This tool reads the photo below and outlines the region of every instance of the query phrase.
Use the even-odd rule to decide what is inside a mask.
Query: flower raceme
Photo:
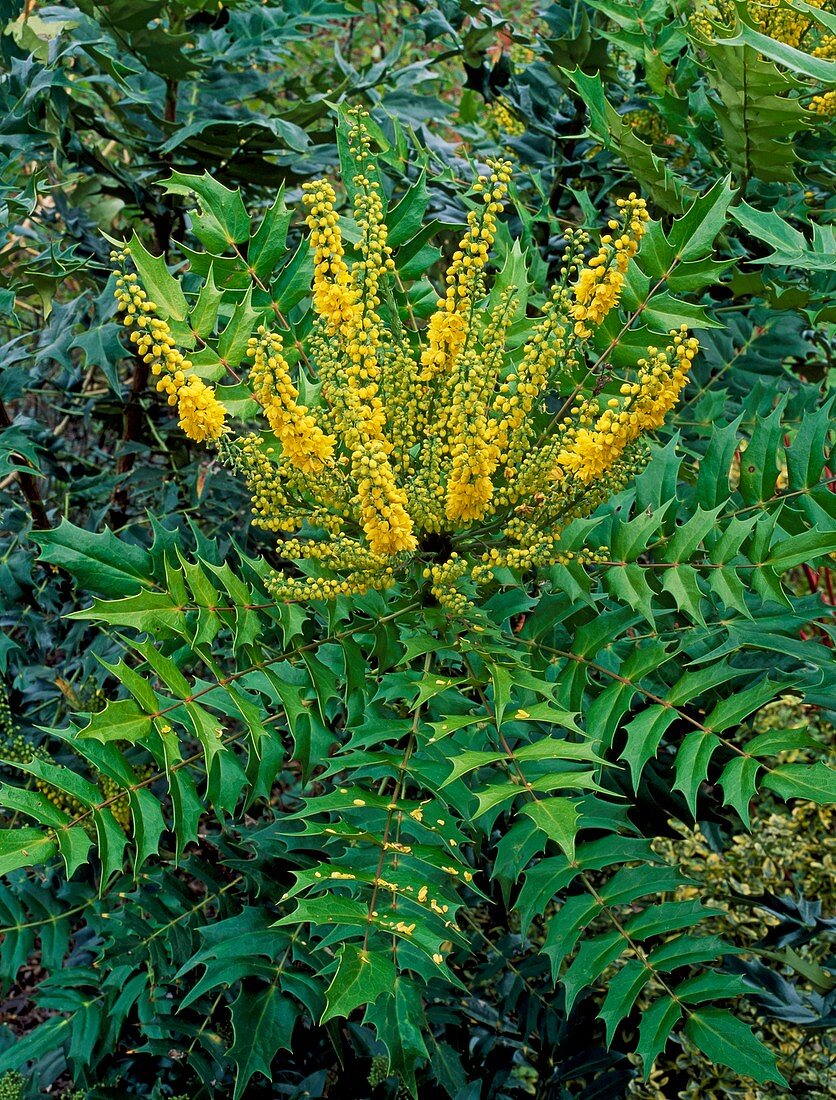
[[[150,365],[152,373],[157,378],[156,389],[167,396],[168,403],[178,408],[180,428],[191,438],[198,442],[216,441],[224,429],[226,411],[216,398],[213,389],[201,380],[192,370],[192,365],[176,347],[168,323],[155,315],[156,306],[139,284],[137,276],[132,272],[117,272],[115,296],[120,310],[124,315],[124,325],[131,329],[130,338],[143,362]],[[128,254],[126,250],[114,256],[123,262]]]
[[[126,271],[128,251],[119,252],[116,294],[131,339],[192,440],[211,444],[249,486],[255,523],[283,537],[282,557],[302,564],[303,576],[276,573],[270,588],[279,599],[322,598],[389,586],[406,573],[429,584],[437,599],[452,612],[465,610],[472,585],[486,582],[500,566],[528,570],[570,558],[561,548],[561,533],[572,519],[589,513],[632,477],[646,459],[645,435],[661,425],[685,384],[698,343],[683,330],[672,334],[667,349],[650,348],[631,377],[617,378],[604,359],[586,369],[589,339],[617,306],[649,218],[642,199],[633,194],[621,200],[596,253],[586,261],[589,235],[568,230],[559,276],[535,320],[526,320],[526,342],[508,339],[521,300],[518,287],[491,288],[488,269],[512,171],[509,162],[495,160],[473,186],[466,230],[451,258],[435,310],[423,326],[415,322],[388,243],[383,192],[361,111],[354,111],[349,137],[355,172],[352,182],[357,244],[346,245],[333,186],[324,179],[303,186],[314,272],[302,363],[293,367],[280,334],[261,324],[249,341],[249,386],[269,428],[237,431],[212,387],[199,377],[134,275]],[[317,395],[304,405],[299,392]],[[585,380],[595,393],[584,396]]]

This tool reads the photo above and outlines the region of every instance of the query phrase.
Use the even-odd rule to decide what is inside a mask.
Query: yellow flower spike
[[[563,367],[569,366],[566,336],[571,327],[569,316],[571,306],[569,293],[563,286],[554,289],[543,310],[543,318],[526,344],[522,361],[500,389],[493,403],[492,437],[500,459],[512,467],[528,447],[532,434],[529,416],[537,400],[541,398],[559,364]]]
[[[386,411],[379,394],[379,356],[383,324],[377,312],[381,282],[393,267],[383,215],[383,204],[378,183],[362,169],[367,161],[371,173],[371,156],[362,112],[356,110],[348,141],[359,169],[353,180],[355,191],[355,219],[361,230],[360,258],[348,273],[337,217],[333,210],[334,192],[324,180],[307,186],[308,220],[314,246],[314,310],[327,328],[338,338],[343,362],[322,373],[324,393],[333,410],[334,422],[350,455],[351,473],[357,487],[358,518],[374,553],[394,555],[417,547],[404,489],[398,485],[389,457],[391,447],[385,437]]]
[[[292,464],[305,474],[321,471],[333,454],[335,438],[322,431],[304,405],[298,405],[298,391],[291,380],[289,368],[283,355],[281,338],[260,325],[257,338],[250,339],[248,352],[254,361],[250,376],[254,396],[261,405],[270,426],[280,441],[284,452]]]
[[[325,179],[303,183],[303,202],[310,208],[306,220],[311,233],[311,243],[314,253],[313,301],[316,312],[333,331],[352,318],[356,300],[350,285],[349,272],[344,260],[344,250],[338,216],[334,209],[336,198],[333,188]]]
[[[179,417],[179,426],[187,436],[197,442],[204,442],[218,439],[223,430],[226,411],[221,403],[217,401],[214,390],[195,375],[190,375],[177,391],[177,402]]]
[[[419,380],[428,382],[439,374],[452,368],[458,355],[464,348],[471,330],[474,302],[482,287],[483,275],[495,237],[497,222],[496,215],[503,211],[503,201],[512,172],[510,161],[491,161],[488,166],[492,169],[490,177],[480,177],[473,190],[482,197],[482,207],[467,214],[468,232],[459,243],[445,277],[447,288],[445,297],[438,302],[437,312],[430,318],[427,330],[427,345],[421,358],[423,369]]]
[[[573,304],[571,312],[575,322],[574,334],[583,339],[591,335],[591,328],[600,324],[619,301],[630,259],[636,254],[649,217],[644,200],[631,193],[627,200],[619,199],[618,204],[621,214],[621,222],[610,222],[610,229],[621,229],[620,235],[615,239],[609,234],[604,236],[599,251],[580,272],[573,288]]]
[[[487,355],[474,356],[482,321],[476,302],[484,295],[484,270],[488,262],[512,169],[507,161],[489,161],[490,176],[480,176],[472,190],[482,198],[481,206],[467,215],[468,231],[459,243],[445,277],[447,291],[427,325],[427,343],[421,354],[421,369],[412,396],[419,409],[418,435],[424,437],[419,464],[421,473],[413,495],[420,520],[428,530],[440,531],[446,520],[482,517],[494,490],[489,477],[494,465],[492,447],[486,444],[488,425],[473,421],[474,393],[494,379],[487,367],[492,349],[486,348]],[[444,493],[444,482],[450,477],[453,485]]]
[[[133,273],[125,273],[121,266],[130,256],[129,248],[114,255],[118,263],[115,296],[119,310],[123,313],[126,326],[132,327],[129,338],[141,359],[150,366],[152,374],[158,377],[157,390],[166,394],[169,405],[178,407],[180,427],[188,437],[199,443],[217,441],[225,430],[226,409],[216,398],[215,389],[192,372],[192,365],[176,347],[168,323],[154,314],[156,308],[139,285],[137,276]]]
[[[568,473],[585,485],[589,485],[608,471],[629,445],[646,432],[659,427],[678,398],[687,381],[687,374],[698,349],[697,339],[687,337],[685,328],[673,334],[673,343],[663,352],[648,348],[649,358],[640,360],[637,385],[624,387],[629,391],[614,407],[609,407],[596,417],[593,425],[570,431],[557,457],[556,477],[561,478]],[[594,416],[595,403],[588,403],[585,412]]]

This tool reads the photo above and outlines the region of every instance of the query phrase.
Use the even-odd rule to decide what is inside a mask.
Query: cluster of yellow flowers
[[[810,100],[809,109],[813,112],[822,116],[828,117],[836,115],[836,90],[832,90],[819,95],[815,96]]]
[[[520,136],[525,133],[525,124],[512,110],[505,99],[501,97],[486,104],[486,109],[490,122],[495,130],[502,134],[506,134],[512,137]]]
[[[148,297],[135,274],[122,271],[130,253],[127,248],[111,253],[111,259],[121,266],[117,272],[115,296],[126,327],[130,329],[130,338],[143,362],[150,365],[152,374],[158,378],[157,390],[167,395],[168,403],[178,408],[180,428],[191,438],[199,442],[217,440],[223,431],[226,411],[217,399],[214,390],[193,372],[192,365],[176,347],[168,323],[155,315],[156,305]]]
[[[748,0],[747,9],[752,19],[762,33],[780,42],[824,60],[836,60],[836,35],[825,32],[815,18],[787,5],[784,0]],[[692,30],[708,39],[714,39],[716,27],[730,28],[734,26],[737,18],[734,0],[702,0],[690,17]],[[824,117],[836,116],[836,91],[831,90],[812,96],[807,108],[814,114]],[[832,15],[836,13],[836,0],[809,0],[809,6]]]
[[[581,271],[574,289],[574,304],[572,314],[575,320],[575,331],[578,336],[587,337],[591,335],[589,325],[598,326],[619,300],[629,262],[637,251],[644,229],[643,223],[649,219],[644,200],[631,193],[628,199],[617,199],[624,225],[613,219],[607,224],[610,230],[622,229],[621,235],[614,240],[611,234],[604,235],[598,252]]]
[[[782,0],[747,0],[748,15],[762,33],[793,48],[804,50],[815,56],[825,58],[836,57],[836,36],[821,33],[819,23],[799,9],[792,8]],[[701,0],[690,18],[692,27],[707,37],[713,37],[713,23],[722,27],[733,27],[737,18],[737,10],[734,0]],[[836,10],[835,0],[809,0],[809,6],[831,14]]]
[[[304,185],[304,199],[313,250],[312,323],[301,364],[291,369],[279,334],[261,326],[249,343],[250,385],[272,433],[234,435],[212,390],[196,377],[132,275],[120,274],[116,292],[138,351],[159,377],[158,386],[179,409],[181,426],[194,440],[214,442],[222,459],[242,474],[252,495],[255,523],[283,535],[282,556],[305,564],[305,576],[277,574],[271,588],[279,599],[320,598],[390,586],[406,571],[426,580],[441,604],[457,612],[467,606],[469,585],[485,582],[499,566],[529,569],[568,559],[560,547],[560,533],[574,517],[587,514],[627,481],[645,460],[643,434],[659,426],[678,398],[698,342],[679,331],[665,352],[651,347],[632,377],[615,378],[605,359],[586,370],[585,344],[617,304],[649,218],[643,201],[634,194],[618,201],[619,212],[588,263],[589,234],[569,231],[559,277],[522,347],[508,336],[520,313],[518,288],[490,291],[486,273],[513,169],[506,161],[494,161],[474,185],[467,227],[447,269],[444,292],[424,326],[400,320],[413,310],[399,281],[387,237],[382,187],[361,111],[355,111],[348,138],[356,173],[350,182],[358,240],[351,250],[344,239],[333,188],[325,179]],[[300,390],[318,394],[308,407],[300,403]],[[591,380],[597,396],[583,397],[584,384]]]
[[[811,52],[815,53],[816,48],[808,40],[811,30],[817,26],[814,21],[799,10],[792,9],[781,0],[749,0],[749,11],[763,33],[796,49],[803,49],[809,46]],[[827,11],[831,6],[831,0],[809,0],[809,6]]]
[[[666,144],[672,144],[674,140],[665,122],[659,114],[647,109],[635,109],[625,113],[623,118],[637,134],[651,144],[661,145]]]

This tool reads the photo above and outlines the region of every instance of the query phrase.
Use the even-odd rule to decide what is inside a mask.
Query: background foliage
[[[247,1096],[445,1094],[453,1097],[552,1096],[831,1095],[826,1029],[833,1024],[832,770],[834,493],[831,454],[834,259],[832,122],[807,106],[836,85],[833,60],[816,54],[835,16],[795,0],[791,12],[811,25],[795,46],[771,37],[742,3],[694,23],[692,7],[655,0],[546,3],[539,11],[473,3],[112,1],[47,5],[2,0],[0,326],[3,674],[2,890],[3,1068],[8,1095]],[[303,333],[309,272],[296,209],[302,180],[339,171],[334,108],[349,97],[373,110],[388,192],[410,198],[410,228],[398,257],[406,278],[436,271],[463,221],[470,163],[501,152],[514,158],[513,206],[500,235],[501,263],[526,263],[540,289],[559,264],[566,224],[603,222],[615,195],[639,185],[659,225],[633,270],[619,351],[628,361],[680,319],[697,329],[703,348],[684,401],[638,482],[568,533],[568,545],[607,545],[610,562],[588,572],[556,566],[534,586],[509,576],[486,601],[480,640],[403,593],[307,608],[273,605],[262,586],[275,548],[247,523],[248,505],[238,483],[183,437],[118,338],[104,233],[166,257],[192,296],[218,249],[211,217],[246,216],[240,242],[266,221],[287,239],[264,275]],[[368,871],[391,830],[412,846],[387,871],[436,903],[398,940],[359,962],[358,894],[330,876]],[[213,262],[226,307],[240,298],[239,261],[230,253]],[[380,784],[398,774],[409,744],[408,785],[395,817]],[[567,790],[580,819],[541,815]],[[527,812],[518,798],[520,777],[547,794]],[[640,973],[636,942],[656,957],[652,973]],[[554,758],[556,729],[575,756]],[[684,1021],[663,980],[690,1006]]]

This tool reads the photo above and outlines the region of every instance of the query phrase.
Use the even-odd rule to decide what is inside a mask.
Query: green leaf
[[[636,960],[628,960],[620,970],[609,980],[603,1004],[598,1015],[605,1023],[607,1035],[607,1046],[611,1045],[618,1025],[631,1011],[638,996],[651,977],[652,971],[643,963]]]
[[[516,304],[511,319],[516,322],[525,319],[530,283],[528,268],[529,259],[519,240],[515,239],[510,250],[507,251],[504,262],[494,281],[486,310],[491,310],[499,306],[505,291],[512,291]]]
[[[305,237],[288,263],[282,270],[271,289],[273,300],[285,314],[310,293],[313,265],[309,239]]]
[[[724,804],[733,806],[746,827],[750,829],[750,819],[749,806],[757,792],[756,779],[761,764],[750,756],[738,756],[728,762],[719,776],[718,783],[724,793]]]
[[[679,610],[685,613],[694,621],[705,627],[705,618],[702,613],[700,603],[703,595],[699,586],[697,570],[687,565],[665,570],[662,579],[662,589],[671,594]]]
[[[811,765],[793,764],[784,764],[771,769],[761,781],[761,786],[772,790],[783,799],[798,798],[824,805],[836,803],[836,770],[819,761]]]
[[[820,10],[806,0],[787,0],[789,7],[797,11],[803,12],[814,21],[825,27],[832,32],[836,33],[836,15],[824,10]]]
[[[656,627],[652,605],[654,593],[647,579],[647,571],[638,563],[628,563],[607,569],[605,573],[605,581],[611,593],[629,607],[639,611],[652,627]]]
[[[106,527],[102,533],[95,533],[76,526],[64,518],[58,527],[48,531],[34,532],[31,537],[41,548],[39,560],[59,567],[67,571],[84,590],[108,597],[121,597],[135,592],[151,582],[152,569],[150,555],[144,549],[120,539]]]
[[[189,323],[192,331],[203,340],[213,335],[220,304],[223,297],[223,290],[216,287],[213,274],[213,266],[210,265],[209,271],[199,293],[197,301],[189,316]]]
[[[6,874],[19,868],[37,866],[48,861],[57,853],[58,847],[54,835],[35,828],[23,827],[24,828],[0,829],[0,875]]]
[[[92,838],[83,826],[81,824],[55,831],[61,857],[65,864],[67,879],[71,878],[78,868],[86,863],[89,851],[93,844]]]
[[[220,335],[218,342],[218,355],[226,367],[237,368],[246,354],[249,340],[261,315],[252,306],[252,287],[250,287],[241,302],[237,304],[229,323]]]
[[[626,725],[627,739],[626,745],[619,758],[624,760],[629,764],[634,791],[637,790],[642,771],[646,763],[655,756],[662,738],[667,730],[678,717],[677,711],[672,707],[668,707],[661,704],[655,704],[642,711]]]
[[[170,273],[164,257],[151,255],[145,248],[135,231],[129,243],[131,258],[139,276],[142,286],[155,306],[155,312],[164,320],[185,321],[188,314],[188,304],[179,281]]]
[[[152,856],[158,854],[160,839],[166,827],[161,807],[155,796],[146,788],[139,787],[130,791],[129,795],[132,818],[134,858],[133,867],[135,877],[143,864]]]
[[[547,837],[557,843],[569,860],[575,859],[575,839],[577,834],[579,813],[574,802],[566,798],[550,798],[550,799],[529,803],[522,808],[522,812],[528,815]]]
[[[259,989],[245,984],[230,1008],[234,1041],[227,1054],[237,1068],[233,1100],[241,1100],[253,1075],[260,1072],[269,1082],[273,1080],[271,1064],[279,1049],[292,1050],[292,1034],[300,1008],[274,984]]]
[[[287,251],[287,232],[291,218],[291,213],[287,208],[284,201],[284,187],[283,183],[274,201],[265,214],[256,232],[250,240],[247,255],[248,264],[262,283],[269,284],[271,282],[279,260]]]
[[[665,560],[676,564],[689,562],[698,548],[709,533],[715,530],[718,516],[723,510],[726,504],[720,504],[715,508],[707,509],[698,508],[685,523],[676,528],[671,538],[667,541]]]
[[[98,853],[102,864],[101,875],[101,889],[103,892],[111,877],[122,871],[122,859],[126,843],[125,835],[108,807],[93,810],[93,820],[97,837]]]
[[[682,261],[699,260],[710,255],[716,238],[726,224],[728,213],[736,192],[728,176],[724,179],[718,180],[704,195],[696,197],[691,205],[681,217],[674,219],[667,239]]]
[[[654,948],[649,957],[649,963],[654,969],[667,972],[683,966],[697,965],[714,959],[721,955],[735,952],[737,949],[716,936],[699,936],[683,934]]]
[[[656,1057],[664,1050],[673,1027],[682,1015],[682,1005],[668,996],[663,996],[643,1012],[636,1051],[643,1063],[644,1079],[647,1080]]]
[[[717,971],[707,971],[686,979],[677,986],[675,992],[678,998],[688,1003],[697,1003],[712,1000],[737,997],[752,992],[752,986],[741,977]]]
[[[69,618],[105,622],[111,625],[129,626],[138,631],[147,632],[157,640],[168,637],[184,629],[185,614],[168,593],[142,591],[137,595],[118,600],[108,601],[96,599],[90,609],[71,613]]]
[[[793,167],[797,159],[792,140],[795,134],[809,126],[807,114],[796,99],[787,94],[799,85],[795,78],[779,70],[748,44],[728,45],[721,41],[712,43],[700,42],[700,48],[708,60],[708,79],[716,95],[707,98],[707,102],[716,115],[724,140],[724,148],[739,183],[744,183],[753,177],[766,181],[790,181],[794,180]]]
[[[727,500],[729,495],[729,474],[738,442],[739,418],[728,424],[720,426],[713,423],[708,447],[699,467],[696,485],[696,498],[701,506],[712,507]]]
[[[591,895],[586,893],[568,896],[549,920],[545,938],[541,950],[549,957],[555,981],[565,958],[574,950],[585,928],[601,910],[601,903]]]
[[[762,564],[770,566],[779,572],[783,572],[804,563],[810,563],[816,559],[836,552],[836,530],[831,531],[808,531],[780,541],[771,548],[769,558]]]
[[[69,815],[55,806],[45,795],[33,790],[11,786],[0,782],[0,804],[3,808],[26,814],[41,825],[51,826],[60,829],[70,821]]]
[[[49,1017],[28,1033],[12,1042],[0,1055],[0,1075],[23,1067],[27,1062],[36,1061],[59,1050],[69,1038],[69,1033],[75,1020],[75,1014]]]
[[[754,237],[774,250],[767,256],[751,259],[751,263],[799,267],[808,270],[832,270],[834,259],[834,249],[826,249],[812,245],[802,233],[794,228],[775,210],[766,211],[758,210],[745,202],[741,202],[730,211],[735,220]]]
[[[422,228],[427,207],[429,203],[429,193],[426,182],[426,171],[423,169],[418,179],[389,213],[387,219],[388,234],[387,241],[390,247],[395,248],[408,241]]]
[[[36,756],[27,761],[5,760],[2,748],[0,748],[0,761],[12,764],[15,768],[32,775],[55,787],[81,802],[86,808],[98,804],[102,797],[99,789],[85,778],[66,767],[47,762]]]
[[[384,1044],[388,1053],[390,1071],[399,1074],[413,1094],[417,1096],[415,1069],[419,1061],[429,1057],[423,1037],[429,1030],[420,993],[413,982],[400,974],[395,980],[391,995],[387,998],[379,998],[367,1007],[364,1022],[374,1026],[379,1040]]]
[[[606,968],[615,962],[628,945],[620,931],[613,931],[582,942],[572,962],[562,979],[566,997],[566,1012],[570,1012],[579,993],[598,978]]]
[[[793,686],[794,681],[772,681],[765,679],[749,687],[738,691],[733,695],[718,702],[704,720],[704,725],[715,733],[721,733],[728,729],[738,726],[747,716],[779,696]]]
[[[774,1055],[756,1038],[749,1027],[725,1009],[707,1007],[692,1011],[686,1022],[684,1030],[686,1035],[702,1053],[712,1061],[730,1068],[735,1072],[752,1078],[759,1083],[772,1081],[787,1087],[787,1081],[776,1067]]]
[[[131,699],[108,701],[103,710],[92,716],[88,725],[78,732],[79,738],[92,738],[104,742],[121,740],[131,743],[143,740],[150,734],[154,721]]]
[[[743,746],[743,751],[751,756],[762,757],[773,755],[783,752],[806,748],[810,748],[822,751],[823,747],[822,742],[810,735],[805,728],[768,730],[754,737]]]
[[[674,891],[686,881],[676,867],[664,866],[631,866],[623,867],[604,884],[599,889],[600,895],[608,905],[622,905],[629,904],[648,894],[660,894]]]
[[[705,906],[698,898],[689,900],[660,902],[636,914],[626,923],[625,928],[632,938],[641,940],[694,926],[699,921],[709,916],[720,914],[722,910]]]
[[[396,973],[391,954],[358,947],[350,943],[343,943],[338,954],[338,967],[326,992],[326,1008],[320,1021],[320,1025],[337,1016],[348,1017],[358,1006],[372,1003],[384,993],[390,994],[395,985]]]
[[[98,325],[78,335],[71,345],[72,349],[78,349],[83,352],[85,368],[96,368],[104,374],[112,390],[116,393],[121,392],[122,386],[117,366],[128,354],[120,339],[123,329],[121,325],[114,323]],[[8,428],[4,435],[4,444],[8,433]]]
[[[696,819],[696,803],[700,786],[707,777],[709,765],[712,755],[722,742],[713,733],[695,729],[685,737],[677,753],[675,765],[676,778],[673,788],[682,791],[692,816]]]
[[[431,1068],[437,1082],[447,1093],[453,1099],[467,1087],[467,1078],[461,1059],[461,1055],[446,1043],[435,1041],[430,1031],[430,1037],[432,1041],[431,1058]]]
[[[210,251],[225,252],[229,247],[247,240],[249,236],[250,220],[239,191],[228,189],[207,171],[201,176],[174,171],[164,185],[165,192],[183,195],[195,194],[199,202],[199,212],[191,214],[195,234]]]
[[[822,84],[831,84],[836,82],[836,63],[812,55],[762,33],[745,24],[741,24],[737,35],[732,38],[717,38],[717,45],[728,47],[744,45],[751,47],[764,57],[780,63],[798,74],[809,77]]]
[[[451,760],[452,768],[450,773],[439,786],[443,788],[472,771],[507,759],[507,754],[503,752],[496,752],[473,750],[468,750],[457,753]]]

